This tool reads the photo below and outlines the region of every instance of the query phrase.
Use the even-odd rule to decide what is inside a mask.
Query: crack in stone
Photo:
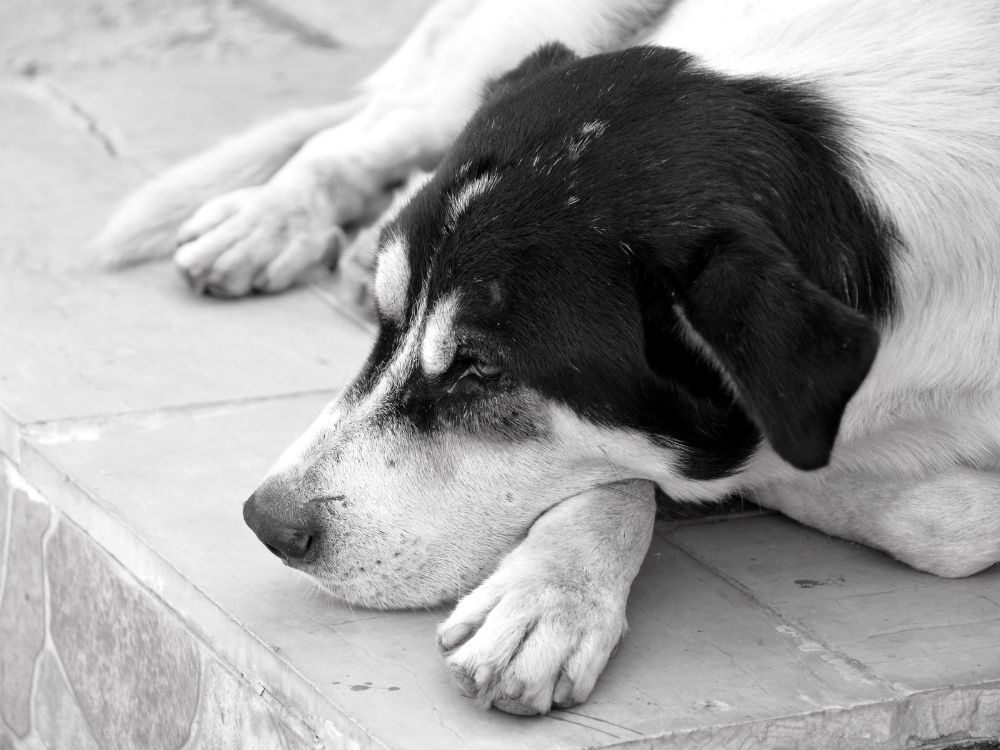
[[[53,108],[64,114],[86,133],[97,142],[106,155],[114,159],[120,158],[123,154],[113,135],[101,125],[97,118],[67,92],[63,90],[50,81],[44,80],[29,72],[21,75],[29,80],[27,87],[30,93]]]

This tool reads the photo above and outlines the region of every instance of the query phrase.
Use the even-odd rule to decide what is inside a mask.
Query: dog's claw
[[[437,643],[439,649],[444,655],[465,643],[475,632],[473,627],[464,623],[450,628],[441,627],[437,637]]]

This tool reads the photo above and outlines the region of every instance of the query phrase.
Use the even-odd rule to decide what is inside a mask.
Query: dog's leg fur
[[[598,488],[561,502],[537,520],[522,543],[504,559],[490,578],[459,602],[452,615],[439,627],[439,644],[463,689],[482,704],[517,714],[545,713],[554,705],[567,707],[586,700],[603,668],[626,631],[625,607],[629,590],[650,545],[655,514],[654,486],[650,482],[632,481]]]
[[[119,267],[165,256],[175,251],[178,228],[203,203],[222,194],[244,187],[262,184],[275,174],[309,138],[357,113],[364,105],[359,99],[328,107],[292,112],[225,141],[213,149],[186,160],[147,183],[122,202],[99,236],[92,241],[89,252],[107,267]]]
[[[929,478],[888,480],[867,476],[842,475],[809,477],[797,482],[771,486],[757,493],[761,503],[820,530],[883,550],[914,568],[947,577],[965,577],[1000,562],[1000,474],[971,468],[957,468]]]
[[[666,8],[670,0],[619,0],[615,4],[593,0],[446,0],[431,9],[400,49],[370,80],[359,112],[337,124],[345,115],[324,110],[305,120],[282,119],[170,171],[125,202],[97,242],[99,253],[112,264],[153,257],[173,249],[176,235],[180,245],[175,261],[194,287],[224,296],[239,296],[254,290],[277,291],[293,284],[308,268],[333,259],[346,237],[341,227],[370,223],[389,202],[392,189],[414,169],[434,167],[477,105],[486,81],[513,67],[521,58],[544,42],[559,40],[585,55],[621,44]],[[202,203],[202,208],[177,232],[179,226]]]

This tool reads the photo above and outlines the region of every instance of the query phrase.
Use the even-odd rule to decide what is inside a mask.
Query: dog
[[[657,486],[676,501],[713,501],[737,492],[828,533],[873,546],[920,570],[951,577],[970,575],[1000,561],[1000,7],[990,0],[821,0],[765,3],[714,0],[442,0],[352,103],[286,116],[176,168],[127,200],[97,244],[118,263],[151,257],[179,240],[175,261],[196,289],[226,296],[285,289],[310,268],[337,258],[370,274],[379,335],[357,378],[278,461],[244,507],[244,519],[270,550],[350,603],[379,608],[423,607],[460,599],[437,639],[461,687],[485,706],[527,715],[584,702],[626,629],[625,600],[651,539]],[[343,250],[352,234],[378,218],[372,262]]]

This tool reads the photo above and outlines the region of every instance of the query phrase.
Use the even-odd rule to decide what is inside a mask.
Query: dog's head
[[[868,319],[821,287],[825,268],[803,270],[789,242],[817,225],[787,227],[801,167],[793,157],[769,158],[786,146],[779,133],[746,119],[740,131],[719,117],[745,117],[718,87],[677,52],[641,50],[579,61],[560,48],[547,48],[500,81],[436,173],[382,233],[375,283],[380,333],[358,378],[286,453],[245,508],[246,519],[269,548],[346,600],[369,606],[431,606],[475,585],[547,509],[571,495],[622,478],[650,478],[676,497],[717,495],[733,489],[761,445],[801,470],[827,463],[844,408],[872,363],[878,337]],[[826,222],[827,244],[855,242],[856,227]],[[846,261],[840,255],[830,270],[839,281]]]

